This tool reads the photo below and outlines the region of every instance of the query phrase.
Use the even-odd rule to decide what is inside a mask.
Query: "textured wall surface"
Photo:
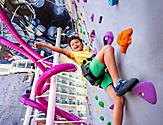
[[[113,46],[115,49],[116,59],[119,70],[121,77],[126,79],[132,77],[137,77],[141,80],[149,80],[153,82],[157,92],[157,103],[154,105],[150,104],[138,97],[130,93],[126,94],[126,104],[124,121],[124,125],[150,125],[148,124],[163,125],[162,113],[163,115],[163,95],[162,91],[163,87],[163,64],[162,66],[163,58],[163,35],[162,37],[163,29],[163,22],[162,24],[163,16],[163,1],[161,0],[154,1],[150,0],[146,0],[140,1],[134,0],[130,1],[126,0],[119,0],[119,4],[116,6],[110,7],[107,0],[88,0],[87,4],[81,1],[78,5],[85,21],[88,32],[94,29],[96,33],[96,39],[94,45],[98,50],[104,45],[102,40],[105,32],[112,31],[114,35],[114,39]],[[118,46],[116,41],[117,37],[120,32],[128,27],[132,27],[134,31],[132,38],[133,43],[129,47],[127,51],[126,55],[121,54]],[[99,23],[99,16],[103,16],[102,23]],[[94,22],[91,22],[91,18],[90,18],[93,13],[94,15]],[[94,104],[94,95],[91,99],[91,104]],[[107,96],[102,96],[99,91],[101,98],[107,98]],[[91,113],[95,113],[93,109]],[[92,93],[91,88],[89,93]],[[108,106],[104,108],[107,110]],[[106,101],[105,103],[111,103]],[[95,124],[99,124],[102,122],[98,123]]]
[[[24,118],[25,110],[27,109],[22,105],[24,104],[20,103],[19,98],[25,91],[29,86],[31,84],[27,83],[23,83],[23,82],[25,75],[26,74],[11,74],[8,76],[0,76],[0,125],[21,125],[23,124],[23,120],[22,122],[21,118]]]

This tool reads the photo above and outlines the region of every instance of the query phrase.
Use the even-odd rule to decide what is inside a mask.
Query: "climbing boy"
[[[123,115],[124,99],[123,95],[130,90],[134,85],[138,83],[138,79],[134,78],[127,80],[122,80],[119,76],[118,71],[116,65],[114,53],[114,49],[113,47],[109,45],[105,45],[96,55],[91,57],[91,55],[89,49],[83,50],[84,45],[83,44],[81,39],[77,36],[72,36],[67,40],[69,44],[72,51],[68,51],[57,47],[47,45],[40,42],[38,42],[34,45],[38,48],[42,48],[41,47],[50,49],[51,50],[65,55],[69,58],[73,60],[79,65],[82,67],[83,75],[87,78],[90,83],[94,85],[98,85],[105,90],[108,96],[110,96],[113,101],[114,105],[113,116],[113,121],[114,125],[122,125]]]

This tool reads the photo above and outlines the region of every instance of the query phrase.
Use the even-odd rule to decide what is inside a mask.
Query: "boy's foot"
[[[130,80],[120,80],[117,85],[114,89],[117,95],[118,96],[119,96],[123,95],[134,87],[139,81],[139,80],[135,78],[131,78]]]

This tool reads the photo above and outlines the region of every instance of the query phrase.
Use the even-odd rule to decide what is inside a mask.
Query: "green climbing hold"
[[[104,116],[101,115],[100,118],[101,121],[104,121]]]
[[[87,32],[83,31],[83,34],[86,35],[86,33]]]
[[[99,101],[99,106],[104,108],[104,103],[101,101]]]
[[[80,33],[82,33],[82,28],[80,28]]]
[[[95,99],[98,100],[98,96],[95,96]]]
[[[108,122],[107,125],[111,125],[111,122]]]

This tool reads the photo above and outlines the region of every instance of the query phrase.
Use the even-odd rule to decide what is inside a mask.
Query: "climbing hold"
[[[100,118],[101,121],[104,121],[104,116],[101,115]]]
[[[75,4],[75,0],[72,0],[72,4]]]
[[[85,43],[87,46],[87,44],[84,39],[83,41],[82,39],[82,43]]]
[[[82,25],[79,23],[78,25],[81,27]]]
[[[99,101],[99,106],[103,108],[104,108],[104,103],[101,101]]]
[[[118,0],[108,0],[109,4],[109,5],[113,6],[117,4],[118,4]]]
[[[94,89],[92,89],[92,93],[94,93]]]
[[[80,33],[82,33],[82,28],[80,28]]]
[[[94,19],[94,14],[92,14],[91,16],[91,20],[93,23]]]
[[[95,29],[91,30],[90,35],[90,37],[95,37],[95,30],[93,30]]]
[[[138,96],[150,103],[152,104],[156,104],[157,100],[157,96],[156,91],[154,85],[155,84],[150,81],[145,80],[143,81],[142,81],[138,84],[132,89],[132,93],[133,93]]]
[[[87,32],[83,31],[83,34],[86,35],[86,33]]]
[[[99,19],[99,23],[102,23],[103,16],[100,16]]]
[[[94,48],[93,51],[94,54],[97,54],[97,48]]]
[[[95,113],[98,113],[98,109],[95,109]]]
[[[114,109],[114,104],[112,104],[112,106],[111,104],[109,108],[112,110]]]
[[[118,34],[117,42],[120,46],[120,51],[125,54],[129,45],[132,43],[131,38],[132,32],[133,34],[133,29],[132,28],[128,28],[128,29],[121,31],[119,35]]]
[[[114,37],[112,32],[111,31],[107,31],[109,32],[106,32],[103,38],[104,45],[108,45],[107,44],[111,45],[113,41]]]
[[[81,18],[83,14],[81,12],[80,14]]]
[[[98,96],[96,94],[95,99],[98,100]]]
[[[87,0],[83,0],[83,2],[87,3]]]
[[[107,125],[111,125],[111,122],[108,122]]]
[[[91,30],[90,35],[89,34],[91,42],[93,42],[95,39],[95,30]]]
[[[85,98],[88,102],[88,94]]]

